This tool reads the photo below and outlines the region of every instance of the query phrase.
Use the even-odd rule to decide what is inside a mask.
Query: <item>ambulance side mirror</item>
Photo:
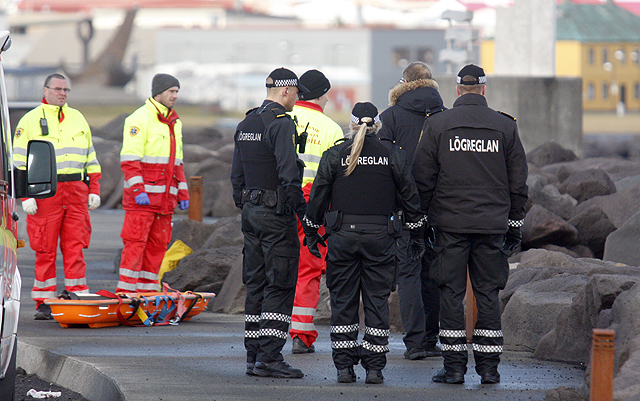
[[[51,142],[40,140],[33,140],[28,143],[27,154],[27,170],[14,169],[15,181],[15,197],[24,198],[47,198],[55,195],[57,188],[57,171],[55,149]]]

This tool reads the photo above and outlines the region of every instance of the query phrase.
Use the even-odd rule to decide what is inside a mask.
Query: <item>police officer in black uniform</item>
[[[301,188],[301,181],[293,139],[296,131],[294,123],[286,113],[292,110],[299,90],[306,91],[298,82],[296,74],[285,68],[273,70],[266,80],[267,98],[260,107],[250,110],[243,121],[239,123],[234,137],[235,147],[231,176],[235,205],[242,209],[242,229],[244,236],[243,281],[246,285],[245,318],[245,346],[247,353],[247,375],[293,378],[303,378],[303,372],[286,363],[281,353],[287,338],[296,287],[300,243],[298,239],[296,213],[302,220],[306,210],[306,204]]]
[[[428,220],[436,231],[434,249],[437,255],[430,269],[430,274],[440,288],[440,337],[445,366],[433,376],[433,381],[452,384],[463,383],[468,361],[463,300],[466,291],[467,269],[476,299],[478,315],[472,339],[476,370],[483,384],[498,383],[500,379],[498,368],[503,345],[498,292],[505,286],[508,276],[508,255],[519,244],[527,199],[527,163],[514,118],[490,109],[484,96],[486,79],[483,69],[475,65],[468,65],[461,69],[457,77],[457,92],[459,96],[451,109],[428,116],[416,151],[413,172],[420,195],[422,209],[428,211]]]
[[[397,239],[398,277],[397,281],[400,311],[405,334],[403,338],[406,348],[404,355],[405,359],[416,360],[442,355],[438,345],[439,321],[439,292],[436,285],[427,277],[433,256],[432,251],[428,248],[422,260],[412,260],[409,243],[410,237],[409,230],[403,230],[402,235]],[[388,138],[405,151],[410,162],[413,163],[413,158],[427,114],[444,110],[444,105],[438,90],[438,84],[432,77],[429,67],[424,62],[412,62],[404,69],[401,81],[390,90],[389,97],[390,107],[380,114],[383,125],[378,135],[381,138]]]
[[[409,227],[414,228],[414,258],[422,257],[425,247],[421,229],[427,217],[420,211],[418,194],[405,153],[390,141],[377,139],[376,135],[381,125],[377,110],[372,103],[357,103],[353,109],[351,117],[351,133],[346,135],[349,139],[324,152],[311,190],[308,210],[305,218],[307,225],[319,227],[322,222],[330,233],[327,259],[326,282],[330,292],[331,314],[331,338],[334,363],[338,371],[338,383],[350,383],[356,380],[354,367],[360,360],[367,372],[366,383],[378,384],[383,382],[382,370],[386,364],[386,352],[388,352],[389,318],[388,298],[392,289],[396,265],[394,237],[402,231],[403,213]],[[365,333],[362,342],[358,345],[359,317],[359,305],[362,296],[365,318]],[[318,255],[314,236],[307,240],[310,251]]]

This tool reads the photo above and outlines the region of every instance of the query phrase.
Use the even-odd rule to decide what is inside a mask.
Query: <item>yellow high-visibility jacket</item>
[[[101,169],[92,140],[91,131],[88,123],[82,114],[77,110],[72,108],[67,105],[59,106],[43,103],[25,114],[18,123],[13,140],[14,166],[20,169],[26,169],[28,142],[33,139],[46,140],[53,143],[56,152],[57,174],[82,174],[83,179],[87,174],[90,178],[90,193],[100,195],[100,187]],[[47,132],[43,132],[40,120],[46,118]]]
[[[120,160],[124,178],[123,209],[128,210],[140,210],[166,214],[174,213],[178,200],[189,200],[188,188],[183,167],[183,157],[182,124],[175,110],[170,109],[149,97],[146,103],[125,119],[123,138],[123,144]],[[135,197],[142,192],[148,193],[151,204],[142,206],[135,203]]]
[[[296,127],[299,135],[306,129],[308,135],[304,153],[298,153],[299,158],[305,163],[302,186],[312,183],[315,178],[319,162],[324,151],[333,146],[337,140],[342,139],[344,135],[342,128],[330,118],[324,114],[322,108],[317,104],[305,101],[297,101],[294,106],[293,110],[289,113],[293,119],[294,115],[297,120]]]

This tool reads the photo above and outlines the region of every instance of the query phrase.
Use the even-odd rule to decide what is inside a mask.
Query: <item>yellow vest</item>
[[[26,169],[27,155],[27,146],[29,141],[35,139],[46,140],[54,144],[56,152],[57,174],[69,174],[82,173],[83,175],[93,173],[101,173],[101,168],[92,141],[90,128],[86,120],[78,110],[71,108],[66,104],[61,107],[47,104],[42,104],[24,115],[20,120],[16,129],[13,142],[14,164],[18,169]],[[44,136],[41,127],[41,118],[46,118],[48,134]],[[63,120],[59,121],[60,115],[64,115]]]
[[[296,127],[299,135],[306,129],[308,135],[304,153],[297,154],[301,160],[305,162],[302,185],[303,186],[314,181],[322,153],[334,145],[336,141],[344,137],[343,129],[330,118],[325,115],[320,107],[314,103],[302,101],[297,101],[292,111],[289,113],[292,118],[296,117],[297,121]]]
[[[143,106],[126,118],[124,125],[123,146],[121,152],[121,161],[129,161],[136,160],[141,162],[166,164],[170,156],[170,131],[168,125],[159,121],[157,116],[158,110],[166,116],[168,112],[168,108],[155,100],[148,98]],[[183,164],[182,123],[179,119],[176,122],[174,129],[176,141],[175,165]]]

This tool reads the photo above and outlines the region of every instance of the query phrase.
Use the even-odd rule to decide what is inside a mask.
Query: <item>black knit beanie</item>
[[[153,77],[152,82],[152,98],[159,94],[172,87],[177,86],[179,89],[180,85],[178,79],[177,79],[171,75],[160,73],[162,74],[157,74]]]
[[[331,87],[330,83],[323,73],[317,70],[309,70],[302,75],[299,80],[301,84],[305,86],[309,91],[305,93],[301,92],[298,94],[300,100],[311,100],[319,98],[327,92]]]

